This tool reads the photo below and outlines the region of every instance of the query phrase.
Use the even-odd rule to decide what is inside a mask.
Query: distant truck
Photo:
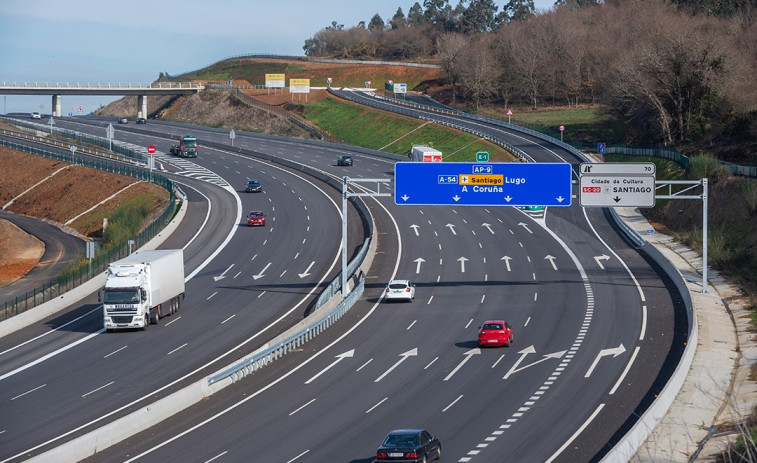
[[[416,162],[442,162],[442,154],[441,152],[426,145],[414,145],[411,150],[409,157],[411,161]]]
[[[184,135],[179,137],[179,143],[171,146],[170,150],[170,154],[175,155],[181,157],[197,157],[198,153],[198,146],[196,137],[191,135]]]
[[[109,265],[104,289],[100,293],[100,299],[103,304],[104,328],[110,330],[138,328],[144,330],[148,324],[156,324],[161,317],[177,312],[184,298],[185,284],[183,250],[156,250],[138,251]]]

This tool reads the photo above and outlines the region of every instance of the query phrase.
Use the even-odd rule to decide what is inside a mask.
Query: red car
[[[259,211],[253,211],[248,215],[247,222],[248,226],[265,226],[266,220],[266,216],[263,212]]]
[[[479,331],[478,338],[478,343],[479,347],[492,346],[498,346],[503,345],[507,347],[513,342],[513,331],[511,326],[504,320],[490,320],[484,322]]]

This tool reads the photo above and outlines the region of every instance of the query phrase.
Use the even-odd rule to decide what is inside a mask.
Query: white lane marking
[[[602,402],[592,414],[576,432],[544,463],[550,463],[556,459],[575,439],[596,417],[603,408],[606,405]]]
[[[68,322],[45,333],[21,343],[2,352],[0,352],[0,356],[5,354],[29,343],[44,337],[64,328],[65,327],[80,320],[96,311],[102,311],[102,304],[96,308]]]
[[[291,463],[297,460],[308,453],[309,453],[310,449],[306,450],[300,454],[289,460],[285,463]]]
[[[172,317],[172,320],[166,323],[164,326],[169,326],[174,323],[180,320],[181,318],[181,316],[176,316],[178,317]]]
[[[217,291],[213,293],[208,297],[207,296],[206,300],[209,300],[214,297],[217,293]]]
[[[289,416],[291,416],[295,414],[309,405],[316,401],[316,400],[314,397],[313,399],[309,401],[293,411],[289,413]]]
[[[44,361],[87,341],[91,338],[105,332],[105,328],[101,328],[100,330],[76,341],[55,351],[49,353],[31,362],[12,371],[0,376],[0,380],[4,379],[34,366]]]
[[[204,463],[209,463],[221,457],[227,453],[229,452],[227,451],[225,451],[215,456],[210,459],[205,461]]]
[[[366,410],[365,414],[368,414],[388,399],[388,397],[386,397],[380,401],[372,407],[367,410]]]
[[[410,330],[414,325],[417,321],[418,320],[413,320],[413,321],[406,329],[406,331]]]
[[[188,345],[188,343],[184,343],[184,344],[169,352],[165,355],[170,355],[175,352]]]
[[[524,328],[526,325],[527,327],[531,319],[531,317],[529,316],[526,321],[524,325]]]
[[[82,395],[81,397],[84,398],[89,395],[101,390],[113,384],[116,381],[112,381],[104,385],[89,392]]]
[[[494,363],[491,367],[491,368],[495,368],[505,356],[505,354],[502,354]]]
[[[424,370],[428,369],[431,365],[437,361],[439,357],[437,356],[429,363],[424,367]]]
[[[356,371],[357,372],[361,370],[366,366],[374,360],[371,358],[358,368]]]
[[[472,324],[473,320],[474,319],[470,319],[468,323],[467,323],[465,327],[466,329]]]
[[[434,298],[433,294],[429,299],[427,303],[427,305],[430,305],[432,300],[433,300],[433,296]]]
[[[234,314],[230,316],[226,319],[221,322],[221,324],[223,324],[230,320],[236,316],[236,314]]]
[[[628,373],[632,365],[635,360],[640,349],[640,346],[636,346],[632,355],[626,367],[616,383],[608,394],[613,395],[620,386],[624,379]]]
[[[455,400],[442,410],[442,412],[446,412],[449,409],[460,400],[463,396],[462,394],[455,399]]]
[[[129,346],[124,346],[104,356],[103,358],[107,358],[115,354],[128,347]]]
[[[10,399],[12,401],[16,399],[31,393],[42,388],[46,386],[46,384],[42,384],[44,385],[39,386],[21,394],[14,397]]]

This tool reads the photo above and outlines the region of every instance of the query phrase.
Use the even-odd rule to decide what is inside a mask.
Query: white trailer
[[[439,151],[426,145],[414,145],[411,150],[409,157],[411,161],[416,162],[442,162],[442,153]]]
[[[108,330],[138,328],[144,330],[149,323],[156,324],[160,318],[178,311],[184,297],[185,285],[183,250],[156,250],[138,251],[109,265],[104,289],[100,292],[104,318],[104,328]]]

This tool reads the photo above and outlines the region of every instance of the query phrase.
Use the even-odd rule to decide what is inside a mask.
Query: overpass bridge
[[[52,116],[61,117],[61,96],[66,95],[111,95],[119,96],[136,95],[138,99],[137,105],[138,117],[147,117],[147,95],[184,95],[199,92],[205,88],[204,84],[191,82],[164,82],[142,83],[75,83],[19,82],[0,82],[0,95],[52,95]]]

